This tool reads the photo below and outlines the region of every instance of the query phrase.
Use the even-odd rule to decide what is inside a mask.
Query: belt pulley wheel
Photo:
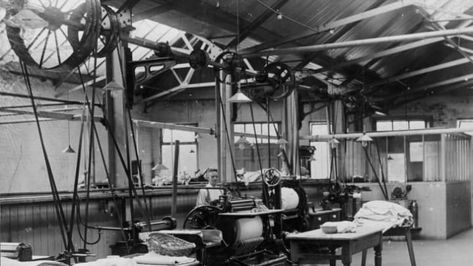
[[[14,3],[8,11],[8,16],[13,17],[23,10],[30,10],[47,22],[47,26],[39,28],[23,27],[20,25],[7,25],[6,29],[9,41],[12,48],[20,59],[29,65],[38,67],[42,69],[58,69],[69,70],[75,68],[87,58],[95,48],[96,42],[99,35],[101,24],[101,11],[100,0],[80,0],[76,1],[64,0],[28,0],[20,1],[10,0]],[[77,33],[77,39],[72,38],[69,35],[72,29]]]
[[[295,87],[295,79],[289,66],[285,64],[279,62],[275,62],[265,66],[264,71],[268,76],[268,80],[271,85],[273,89],[268,96],[274,100],[278,100],[287,97],[292,92]]]
[[[93,54],[97,57],[104,57],[108,54],[112,52],[116,47],[118,39],[118,33],[120,25],[116,14],[109,6],[103,5],[102,4],[101,8],[100,33],[97,38],[97,51]],[[74,45],[80,45],[80,40],[81,32],[75,27],[71,27],[67,29],[69,38]],[[79,17],[82,12],[80,10],[76,10]]]

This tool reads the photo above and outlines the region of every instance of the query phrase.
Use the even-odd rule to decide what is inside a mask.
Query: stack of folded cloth
[[[413,217],[410,211],[404,207],[398,204],[392,202],[384,201],[376,200],[378,201],[372,201],[365,203],[362,207],[355,215],[354,220],[358,225],[374,223],[379,224],[384,224],[385,228],[384,232],[385,231],[392,227],[401,226],[405,227],[408,226],[412,226],[413,222]]]

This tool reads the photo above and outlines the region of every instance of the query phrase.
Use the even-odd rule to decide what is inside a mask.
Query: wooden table
[[[412,241],[412,237],[411,230],[413,230],[413,228],[409,227],[405,227],[399,226],[401,227],[394,227],[387,230],[383,233],[383,236],[404,236],[407,245],[408,253],[411,265],[412,266],[416,266],[416,263]],[[366,249],[362,254],[362,261],[361,266],[365,266],[366,264]]]
[[[335,265],[335,260],[341,260],[344,265],[350,265],[352,261],[352,255],[356,253],[367,249],[373,247],[375,251],[375,266],[381,266],[382,262],[382,258],[381,254],[382,248],[382,236],[383,226],[372,225],[368,226],[357,227],[355,233],[346,233],[326,234],[320,229],[309,231],[302,233],[288,235],[286,239],[290,241],[291,257],[292,261],[300,263],[304,260],[310,260],[312,263],[315,260],[330,260],[330,265]],[[321,247],[328,247],[329,253],[318,253],[316,249]],[[341,247],[341,255],[336,255],[336,249]]]

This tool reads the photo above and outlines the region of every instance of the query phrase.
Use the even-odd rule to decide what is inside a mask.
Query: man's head
[[[210,185],[215,186],[216,186],[219,180],[218,171],[217,169],[211,168],[207,170],[207,178],[209,182]]]

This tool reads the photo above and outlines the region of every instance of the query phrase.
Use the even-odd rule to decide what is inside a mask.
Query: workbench
[[[352,255],[370,248],[374,248],[375,252],[375,266],[381,266],[382,262],[382,232],[385,226],[372,225],[366,226],[356,227],[356,232],[350,233],[342,233],[326,234],[320,229],[305,232],[301,233],[288,235],[286,239],[290,241],[290,245],[291,261],[298,263],[314,263],[323,260],[330,260],[330,265],[335,265],[336,260],[341,260],[344,266],[350,265],[352,261]],[[323,247],[328,247],[329,253],[318,252]],[[337,248],[341,248],[341,254],[336,254]]]

